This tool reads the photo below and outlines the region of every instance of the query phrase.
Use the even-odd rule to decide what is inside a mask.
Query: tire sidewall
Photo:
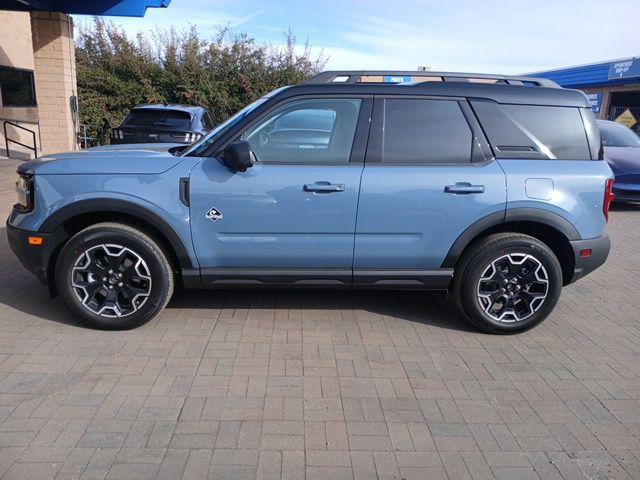
[[[521,239],[506,239],[487,247],[472,259],[466,271],[461,285],[460,300],[463,311],[472,324],[483,330],[494,333],[515,333],[527,330],[544,320],[554,309],[559,299],[562,288],[562,272],[560,264],[552,251],[544,244],[534,239],[529,240]],[[506,254],[521,253],[528,254],[539,260],[546,270],[549,277],[549,287],[546,299],[538,310],[525,320],[510,323],[497,321],[486,314],[479,303],[477,296],[478,283],[481,276],[491,262]]]
[[[63,248],[57,260],[55,272],[56,287],[66,305],[77,317],[90,326],[102,329],[126,329],[141,325],[151,319],[159,310],[163,308],[169,287],[168,275],[160,252],[155,250],[144,238],[116,228],[97,228],[91,231],[81,232],[72,238]],[[123,317],[106,317],[98,315],[85,308],[75,294],[71,285],[71,271],[79,256],[88,249],[101,244],[116,244],[130,249],[146,261],[152,281],[152,288],[148,299],[138,311]]]

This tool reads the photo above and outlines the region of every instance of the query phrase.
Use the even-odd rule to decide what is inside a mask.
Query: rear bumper
[[[614,188],[613,191],[614,197],[614,201],[623,202],[640,202],[640,190],[625,190]]]
[[[615,197],[614,200],[626,202],[640,202],[640,174],[629,174],[627,175],[617,176],[613,186],[613,193]]]
[[[574,252],[575,260],[575,265],[573,277],[568,283],[572,283],[582,278],[595,270],[604,264],[610,252],[610,241],[608,235],[604,234],[602,236],[592,239],[572,241],[570,242]],[[581,256],[582,250],[591,250],[591,254],[586,257]]]

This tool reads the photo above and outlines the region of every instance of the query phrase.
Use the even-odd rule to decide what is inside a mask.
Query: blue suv
[[[603,159],[599,131],[585,95],[542,79],[454,73],[349,71],[322,73],[298,86],[281,88],[249,105],[193,145],[180,149],[157,145],[105,148],[54,155],[18,167],[18,200],[6,224],[10,245],[23,264],[62,298],[72,313],[98,328],[131,328],[152,319],[170,300],[175,284],[189,288],[258,287],[311,287],[438,290],[451,292],[462,315],[478,328],[492,333],[512,333],[534,327],[554,309],[562,288],[604,264],[610,247],[605,228],[612,196],[612,171]]]

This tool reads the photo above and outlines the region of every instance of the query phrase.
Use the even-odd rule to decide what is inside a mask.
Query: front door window
[[[257,161],[267,163],[323,163],[340,164],[348,163],[356,129],[361,100],[357,99],[305,99],[291,102],[277,108],[265,118],[245,132],[244,139],[249,143]]]

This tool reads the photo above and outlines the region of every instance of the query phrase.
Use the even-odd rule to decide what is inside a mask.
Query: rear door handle
[[[473,185],[467,182],[458,182],[453,185],[448,185],[443,188],[445,193],[462,194],[466,194],[485,193],[485,185]]]
[[[344,184],[333,184],[329,182],[321,181],[303,185],[303,191],[308,192],[321,193],[325,193],[342,192],[346,189]]]

